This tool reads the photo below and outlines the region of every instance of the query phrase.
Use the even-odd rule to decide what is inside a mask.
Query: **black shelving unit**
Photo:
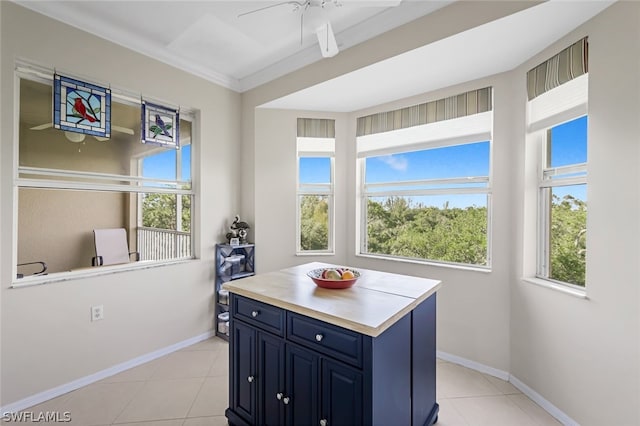
[[[228,313],[229,309],[229,297],[221,296],[222,285],[226,282],[255,275],[255,244],[249,244],[233,245],[225,244],[216,244],[216,257],[215,262],[216,268],[215,293],[216,335],[224,339],[228,339],[228,319],[219,318],[221,314]]]

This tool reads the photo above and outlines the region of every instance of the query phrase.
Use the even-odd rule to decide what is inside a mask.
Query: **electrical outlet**
[[[96,321],[104,319],[104,309],[103,305],[97,305],[91,307],[91,321]]]

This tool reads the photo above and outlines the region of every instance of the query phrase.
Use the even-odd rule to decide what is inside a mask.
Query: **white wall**
[[[226,229],[238,208],[238,195],[235,187],[239,173],[240,95],[196,77],[8,2],[0,2],[2,62],[0,68],[1,109],[0,122],[0,238],[1,326],[0,405],[4,406],[162,348],[213,330],[213,269],[214,243],[222,240]],[[196,251],[201,259],[174,265],[48,284],[27,288],[11,289],[14,226],[16,222],[12,182],[15,165],[14,122],[14,60],[21,58],[120,88],[199,110],[199,126],[194,126],[194,176],[199,176],[194,185],[200,195],[194,204]],[[104,304],[105,320],[90,323],[90,305]]]
[[[346,263],[350,265],[442,280],[444,285],[438,293],[437,330],[437,345],[439,350],[478,362],[505,372],[509,370],[509,278],[512,261],[512,253],[509,247],[511,235],[511,198],[510,159],[513,149],[511,129],[512,109],[509,105],[513,82],[509,74],[502,74],[491,77],[359,111],[350,114],[349,152],[347,161],[350,165],[346,184],[349,233],[344,242],[348,246]],[[494,92],[494,124],[492,146],[492,177],[491,210],[492,222],[491,243],[491,271],[481,271],[413,263],[382,260],[362,257],[355,255],[360,250],[354,237],[358,223],[355,211],[356,195],[355,125],[356,118],[378,112],[393,110],[443,98],[492,85]]]
[[[513,246],[517,255],[511,283],[511,373],[582,425],[613,425],[630,426],[640,424],[640,251],[638,243],[640,239],[640,77],[640,2],[618,2],[513,72],[523,82],[526,71],[584,36],[589,36],[588,151],[588,212],[587,299],[581,299],[522,281],[524,271],[530,269],[533,256],[522,256],[524,249],[531,253],[535,230],[535,219],[521,189],[524,184],[524,106],[526,101],[523,84],[514,94],[513,108],[517,110],[519,136],[514,142],[518,148],[514,163],[513,220],[515,227]]]
[[[255,109],[261,104],[313,84],[525,7],[517,2],[461,2],[294,73],[246,93],[241,96],[97,38],[22,9],[12,3],[0,2],[2,61],[0,65],[0,221],[1,371],[0,404],[4,405],[212,329],[212,244],[222,237],[232,215],[238,212],[254,227],[259,273],[315,259],[295,257],[295,119],[300,112]],[[353,184],[355,177],[354,146],[349,144],[355,134],[354,114],[317,113],[313,116],[336,118],[338,144],[336,177],[347,184],[339,189],[336,202],[348,206],[335,214],[344,235],[337,233],[335,257],[319,259],[379,269],[440,278],[446,283],[438,297],[438,349],[511,373],[582,425],[640,425],[640,301],[639,286],[640,149],[639,50],[640,3],[619,2],[561,41],[512,72],[418,96],[371,110],[414,103],[419,99],[434,99],[491,83],[495,89],[493,269],[486,273],[355,258]],[[21,289],[9,289],[12,265],[13,190],[13,60],[19,56],[201,110],[201,127],[194,129],[200,152],[200,198],[194,212],[201,225],[197,247],[203,261]],[[590,36],[589,143],[589,243],[586,301],[521,281],[530,245],[530,225],[521,218],[530,216],[524,197],[524,72],[584,35]],[[89,323],[89,305],[104,303],[106,320]],[[53,48],[81,38],[85,41],[60,53]],[[104,52],[107,59],[93,59],[96,52]]]
[[[255,109],[261,104],[316,83],[496,19],[533,4],[520,2],[459,2],[343,52],[331,59],[322,61],[243,94],[243,155],[242,212],[256,223],[256,246],[275,247],[257,258],[258,270],[262,272],[318,259],[295,256],[295,118],[302,116],[298,110],[289,112]],[[506,244],[498,244],[494,251],[494,267],[491,273],[473,272],[356,258],[353,236],[355,231],[355,120],[359,113],[336,117],[337,135],[346,132],[344,140],[336,142],[337,151],[336,202],[336,256],[319,258],[325,261],[438,278],[450,284],[439,293],[438,335],[439,349],[469,358],[504,371],[509,370],[509,358],[508,249]],[[496,97],[509,96],[511,82],[505,77],[499,77],[487,83],[503,86]],[[495,179],[499,203],[505,203],[509,179]],[[502,224],[508,223],[510,216],[502,209],[495,212],[494,219]],[[431,96],[457,94],[464,89],[453,88],[447,92],[424,95],[421,98],[438,99]],[[500,129],[497,143],[507,145],[506,130]],[[498,177],[505,175],[504,165],[493,168]],[[421,102],[416,98],[398,103],[404,105]],[[507,107],[495,113],[507,116],[511,110]],[[508,231],[504,230],[496,239],[504,241]],[[283,138],[283,129],[289,129],[292,136]],[[285,235],[285,240],[277,239],[277,235]],[[277,157],[279,166],[272,164]],[[470,83],[471,88],[482,87]]]
[[[343,210],[338,206],[345,206],[346,182],[344,178],[345,170],[345,151],[349,141],[346,136],[346,114],[335,114],[305,111],[277,110],[258,108],[255,113],[256,127],[256,156],[255,173],[258,178],[255,183],[255,204],[257,213],[255,219],[255,239],[263,243],[257,247],[256,256],[258,272],[266,272],[313,261],[336,262],[343,262],[345,258],[344,236],[346,232],[346,218]],[[304,118],[326,118],[336,120],[336,141],[335,178],[336,182],[335,205],[335,230],[336,236],[335,255],[296,256],[296,186],[297,182],[296,169],[297,155],[296,151],[297,117]]]
[[[337,237],[338,255],[326,261],[442,279],[445,285],[438,294],[438,349],[509,373],[556,407],[566,421],[574,420],[583,425],[613,424],[627,426],[639,424],[640,300],[638,290],[640,254],[637,242],[640,238],[637,220],[640,215],[638,118],[640,114],[638,76],[640,3],[620,2],[513,71],[353,113],[336,118],[346,133],[345,150],[335,156],[347,185],[338,189],[338,196],[347,202],[337,209],[337,216],[344,215],[345,234]],[[492,272],[481,272],[370,259],[355,256],[355,117],[373,112],[387,110],[456,94],[487,85],[494,86],[493,195]],[[589,208],[588,301],[522,281],[524,264],[530,261],[535,235],[522,218],[534,218],[530,205],[524,206],[525,171],[533,171],[525,163],[525,72],[586,34],[590,45],[589,142]],[[255,217],[257,246],[269,246],[269,252],[259,256],[259,270],[266,271],[307,261],[294,255],[295,193],[295,120],[303,112],[254,109],[260,104],[312,84],[321,79],[328,66],[337,73],[357,68],[365,53],[349,49],[337,56],[342,62],[325,61],[243,94],[243,141],[247,179],[243,183],[242,209]],[[405,31],[384,35],[365,44],[371,56],[380,59],[380,48],[414,39]],[[437,39],[440,26],[460,24],[451,8],[445,8],[433,30]],[[490,11],[500,5],[481,2]],[[474,7],[468,1],[455,7]],[[287,237],[275,243],[278,234]],[[614,68],[614,59],[623,65]]]
[[[443,280],[446,284],[438,293],[438,349],[482,363],[503,371],[509,371],[509,280],[512,256],[509,246],[511,234],[509,158],[512,150],[510,127],[512,117],[508,102],[498,102],[509,98],[511,91],[511,79],[506,74],[469,83],[433,93],[424,94],[367,110],[346,114],[332,114],[316,112],[257,108],[255,113],[256,133],[256,197],[256,239],[270,248],[259,256],[260,271],[272,270],[313,261],[323,261],[426,277]],[[355,210],[356,192],[355,122],[357,117],[434,100],[486,86],[493,86],[495,99],[493,153],[493,206],[492,271],[474,271],[412,263],[388,261],[354,256],[357,250],[354,236],[357,225]],[[296,190],[296,120],[300,117],[336,118],[336,256],[295,256]]]
[[[257,271],[264,272],[316,260],[339,263],[441,279],[448,284],[439,292],[438,331],[439,350],[469,358],[503,371],[509,371],[509,310],[508,275],[511,262],[507,240],[509,233],[508,188],[510,183],[505,160],[494,164],[494,183],[495,204],[494,221],[501,225],[494,238],[494,266],[491,272],[464,271],[438,267],[356,258],[353,236],[355,231],[355,118],[370,111],[347,114],[332,114],[316,112],[270,110],[257,107],[269,101],[324,80],[496,19],[533,4],[520,2],[459,2],[350,49],[333,58],[319,62],[243,94],[243,139],[242,214],[255,223],[255,241],[258,248]],[[336,222],[336,255],[332,257],[303,257],[295,255],[295,140],[296,118],[305,116],[336,118]],[[505,75],[415,97],[379,107],[374,111],[415,104],[490,85],[496,86],[496,99],[510,98],[512,81]],[[495,144],[505,149],[496,151],[494,161],[509,155],[510,127],[497,127]],[[510,106],[496,106],[496,115],[503,122],[510,122]],[[269,247],[268,251],[260,251],[259,247]]]
[[[251,223],[258,219],[254,215],[260,210],[254,201],[260,197],[255,191],[263,178],[254,172],[258,162],[257,151],[261,148],[256,141],[256,135],[261,133],[261,129],[256,126],[256,107],[278,98],[335,77],[450,36],[503,17],[535,5],[538,2],[508,1],[478,1],[476,2],[456,2],[437,11],[350,48],[331,58],[327,58],[251,90],[242,94],[242,172],[239,183],[241,187],[240,214]],[[272,269],[268,264],[260,263],[259,268],[265,266]],[[338,97],[346,95],[337,92]]]

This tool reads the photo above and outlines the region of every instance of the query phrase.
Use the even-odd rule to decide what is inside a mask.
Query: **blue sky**
[[[490,143],[485,141],[476,143],[399,154],[371,157],[366,160],[366,183],[442,178],[484,176],[489,174],[489,157]],[[571,164],[587,162],[587,116],[556,126],[552,131],[551,166],[555,167]],[[304,183],[328,183],[330,178],[330,160],[326,158],[301,158],[300,163],[300,181]],[[441,206],[448,200],[450,206],[462,207],[471,205],[486,206],[486,195],[447,195],[445,196],[413,197],[413,201],[430,205]],[[554,189],[554,193],[561,197],[567,194],[586,200],[586,185],[581,185]]]
[[[490,143],[486,141],[475,143],[434,149],[368,158],[366,162],[366,182],[372,183],[426,179],[476,176],[486,176],[489,172],[489,157]],[[551,165],[555,167],[570,164],[587,162],[587,116],[554,127],[552,133]],[[176,150],[168,149],[160,153],[143,159],[143,175],[150,178],[167,179],[175,179]],[[304,183],[327,183],[330,179],[330,158],[307,157],[300,160],[300,181]],[[451,206],[486,205],[486,197],[482,195],[416,197],[414,201],[432,205],[442,206],[448,200]],[[191,180],[191,145],[181,147],[183,176],[181,180]],[[586,199],[585,185],[562,188],[555,188],[554,193],[560,196],[570,193],[579,198]]]
[[[580,118],[564,123],[555,127],[551,130],[551,167],[556,167],[587,162],[587,130],[588,118],[585,116]],[[563,187],[557,187],[553,188],[553,194],[561,198],[567,195],[571,195],[586,202],[586,184]]]
[[[476,176],[486,176],[489,172],[489,141],[421,151],[367,158],[366,169],[366,182],[371,183],[440,178]],[[586,162],[587,153],[586,148],[587,116],[555,127],[552,131],[552,166],[556,167],[568,164]],[[164,179],[175,179],[176,150],[168,149],[158,154],[145,158],[143,164],[145,177]],[[300,160],[300,181],[304,183],[327,183],[330,179],[330,158],[307,157]],[[182,146],[182,160],[183,180],[189,180],[191,176],[191,145]]]
[[[176,179],[176,156],[177,150],[169,148],[159,153],[148,157],[143,158],[143,176],[148,178],[165,179],[171,180]],[[181,146],[182,156],[182,176],[180,180],[191,180],[191,145]]]
[[[330,183],[330,158],[326,157],[304,157],[300,159],[299,169],[300,173],[299,179],[300,183]]]
[[[552,145],[551,154],[551,166],[556,167],[570,164],[583,163],[587,161],[587,115],[575,120],[564,123],[553,128],[551,132]]]
[[[489,172],[489,141],[461,145],[434,149],[368,158],[366,164],[366,183],[372,183],[426,179],[480,176],[487,176]]]
[[[366,168],[366,179],[368,183],[385,182],[399,180],[409,180],[469,176],[479,176],[488,175],[489,164],[488,160],[489,148],[489,142],[479,142],[481,143],[392,155],[379,156],[367,159]],[[304,183],[328,183],[330,178],[330,158],[305,157],[300,159],[300,181]],[[430,167],[424,167],[427,163]]]

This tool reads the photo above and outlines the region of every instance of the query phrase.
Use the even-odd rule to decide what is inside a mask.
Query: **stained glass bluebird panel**
[[[53,98],[54,103],[53,114],[53,122],[56,129],[109,138],[111,129],[111,90],[109,89],[67,77],[55,73]]]
[[[179,149],[179,113],[177,110],[150,103],[142,100],[142,115],[141,120],[142,126],[141,131],[142,139],[142,143],[150,143]]]

